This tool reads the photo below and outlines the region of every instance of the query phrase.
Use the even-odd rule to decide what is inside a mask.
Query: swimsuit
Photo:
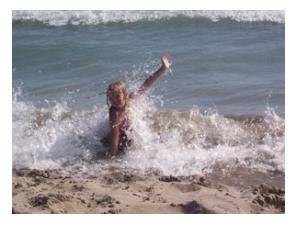
[[[125,152],[128,147],[131,146],[132,142],[132,139],[129,139],[126,133],[129,129],[129,121],[127,117],[126,117],[118,124],[120,128],[119,129],[119,141],[118,150],[121,152]],[[108,134],[100,140],[103,145],[108,146],[112,145],[111,144],[111,138],[110,140],[111,135],[110,133]]]
[[[129,125],[127,117],[125,117],[124,121],[120,124],[122,124],[120,128],[120,136],[119,147],[119,151],[126,151],[126,150],[130,145],[131,147],[132,139],[129,139],[126,133],[126,132],[129,128]]]

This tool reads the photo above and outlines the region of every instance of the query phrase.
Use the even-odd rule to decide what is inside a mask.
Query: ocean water
[[[166,175],[203,175],[211,172],[215,169],[228,172],[236,168],[244,168],[266,173],[273,172],[284,174],[285,137],[285,26],[284,11],[12,11],[12,69],[13,91],[12,95],[13,137],[13,166],[19,168],[25,167],[42,169],[51,168],[58,168],[68,172],[95,175],[111,168],[137,171],[143,173],[157,172]],[[108,150],[99,140],[109,132],[105,91],[110,82],[122,79],[132,91],[138,88],[146,78],[160,66],[160,56],[165,51],[169,53],[173,62],[171,71],[166,73],[149,93],[132,104],[130,115],[132,122],[128,136],[134,140],[133,144],[123,156],[113,159],[106,158],[104,153]]]

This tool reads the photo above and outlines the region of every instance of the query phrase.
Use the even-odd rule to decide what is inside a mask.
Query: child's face
[[[124,107],[125,105],[125,97],[122,91],[120,90],[116,90],[110,94],[110,99],[112,106],[119,108]]]

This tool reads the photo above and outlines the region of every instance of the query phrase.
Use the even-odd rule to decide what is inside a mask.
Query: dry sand
[[[147,176],[118,171],[116,170],[107,174],[96,177],[83,178],[78,176],[64,176],[56,170],[45,170],[13,169],[12,183],[12,196],[13,204],[12,213],[117,213],[121,214],[132,213],[170,213],[174,214],[179,213],[284,213],[285,204],[284,193],[285,195],[284,186],[275,186],[260,184],[256,186],[245,186],[227,185],[222,180],[210,177],[178,177],[153,175]]]

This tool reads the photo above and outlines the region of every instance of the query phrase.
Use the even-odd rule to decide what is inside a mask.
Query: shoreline
[[[132,173],[117,171],[112,171],[102,175],[83,178],[76,175],[64,176],[57,170],[12,169],[12,214],[37,213],[74,213],[129,214],[144,213],[161,214],[169,213],[171,214],[188,213],[192,214],[241,213],[285,213],[285,190],[284,185],[274,186],[275,185],[257,183],[253,185],[249,185],[241,186],[224,183],[225,179],[219,179],[211,176],[201,177],[182,177],[149,175],[149,176]]]

